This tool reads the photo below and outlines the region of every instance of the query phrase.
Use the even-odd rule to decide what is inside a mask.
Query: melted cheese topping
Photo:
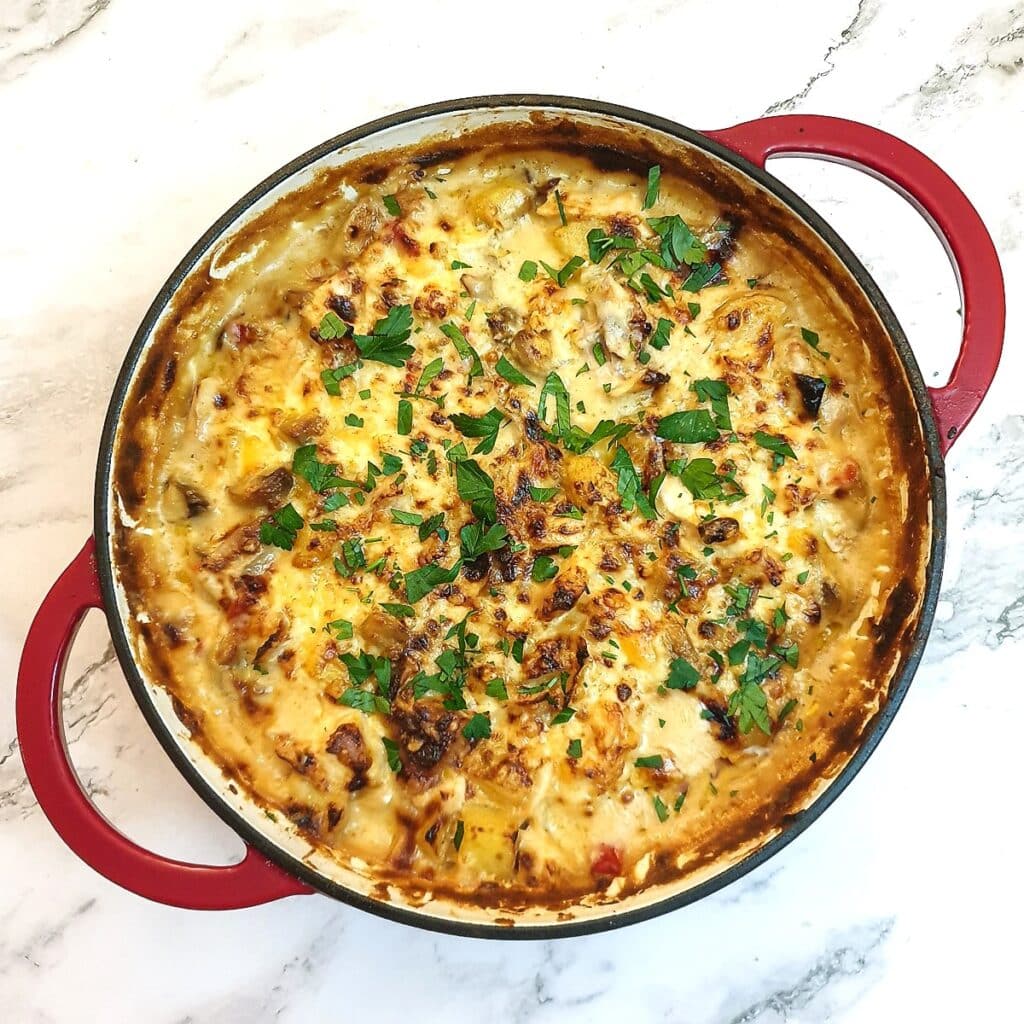
[[[162,408],[134,428],[137,492],[121,548],[145,666],[174,693],[182,717],[216,759],[273,813],[288,815],[315,843],[369,876],[499,903],[566,900],[604,889],[609,899],[720,856],[785,814],[816,756],[832,765],[883,699],[873,629],[904,572],[902,526],[910,515],[879,371],[845,305],[779,241],[666,170],[653,208],[642,210],[646,181],[635,173],[599,171],[586,158],[549,151],[485,149],[427,169],[402,161],[379,184],[346,181],[245,246],[227,243],[203,271],[173,331],[175,356],[164,365]],[[672,250],[674,217],[694,233]],[[654,253],[654,262],[626,263],[635,249]],[[591,440],[602,421],[614,436]],[[398,366],[374,358],[381,344]]]

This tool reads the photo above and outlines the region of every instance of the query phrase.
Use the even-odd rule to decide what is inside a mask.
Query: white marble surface
[[[0,254],[0,537],[0,686],[0,1016],[4,1021],[295,1022],[313,1019],[454,1020],[482,1011],[508,1021],[823,1022],[1019,1020],[1019,740],[1024,638],[1024,359],[1018,289],[1024,267],[1020,133],[1024,111],[1024,7],[970,0],[951,6],[903,0],[737,2],[516,3],[502,16],[465,3],[363,4],[97,0],[5,0],[0,11],[0,131],[4,193]],[[1000,247],[1011,295],[1006,357],[991,396],[949,459],[950,549],[939,619],[916,683],[882,746],[835,806],[787,850],[731,888],[691,908],[615,934],[553,943],[496,944],[417,933],[313,896],[234,914],[193,914],[149,904],[106,883],[68,852],[42,817],[24,780],[13,726],[14,669],[32,612],[90,529],[90,492],[100,425],[117,365],[149,300],[186,247],[237,196],[292,155],[363,120],[436,98],[520,89],[578,94],[637,105],[699,127],[718,127],[770,111],[811,111],[856,117],[899,134],[941,161],[975,201]],[[223,863],[240,855],[240,844],[175,774],[128,695],[98,614],[83,629],[70,665],[66,711],[73,760],[101,808],[127,833],[162,853]],[[896,197],[849,170],[788,161],[773,166],[832,221],[868,264],[892,301],[931,380],[945,376],[957,343],[959,301],[953,276],[928,228]]]

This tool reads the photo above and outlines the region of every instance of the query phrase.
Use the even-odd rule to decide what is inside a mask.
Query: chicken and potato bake
[[[117,447],[117,560],[134,619],[141,663],[173,696],[179,715],[209,754],[273,816],[287,816],[317,847],[381,880],[498,905],[566,902],[591,893],[610,899],[686,873],[786,818],[816,782],[839,769],[882,701],[902,631],[918,605],[925,513],[890,398],[896,369],[873,351],[869,330],[811,257],[678,163],[615,164],[579,146],[528,138],[480,141],[446,153],[400,152],[389,162],[335,168],[263,214],[194,272],[146,358]]]

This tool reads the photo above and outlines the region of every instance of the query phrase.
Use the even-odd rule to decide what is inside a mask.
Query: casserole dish
[[[214,225],[176,270],[150,310],[127,356],[108,414],[97,478],[95,536],[48,596],[29,634],[19,678],[18,725],[27,772],[45,811],[75,851],[113,880],[153,899],[194,907],[243,906],[315,888],[369,910],[422,926],[468,934],[544,937],[622,925],[697,899],[755,866],[801,831],[839,793],[878,741],[899,705],[922,650],[939,587],[944,527],[942,456],[973,413],[996,369],[1002,337],[1003,301],[998,263],[989,237],[966,199],[941,171],[910,147],[868,127],[826,118],[780,117],[703,135],[651,116],[600,104],[549,97],[493,97],[422,108],[365,126],[313,150],[267,180]],[[413,891],[374,874],[337,866],[290,823],[277,820],[231,780],[193,737],[188,721],[142,656],[135,624],[140,616],[124,577],[128,563],[117,541],[133,509],[125,506],[124,440],[153,376],[160,333],[181,318],[182,297],[204,259],[211,278],[218,254],[229,251],[230,239],[314,176],[360,159],[386,157],[401,147],[455,142],[486,130],[508,134],[545,123],[556,134],[578,133],[585,143],[611,136],[607,150],[648,157],[682,151],[718,191],[731,188],[734,201],[757,205],[757,216],[783,209],[791,221],[791,244],[812,245],[857,314],[876,358],[894,368],[887,380],[893,427],[908,454],[907,481],[914,510],[905,529],[917,547],[902,595],[877,622],[888,660],[878,680],[878,703],[842,757],[822,763],[807,790],[696,870],[628,889],[614,898],[575,898],[550,904],[477,900],[420,886]],[[243,863],[223,869],[183,865],[143,852],[102,821],[81,793],[63,751],[59,714],[60,672],[74,626],[91,603],[105,608],[119,658],[140,706],[164,747],[200,793],[251,845]],[[773,153],[803,153],[844,160],[879,176],[918,204],[951,250],[964,293],[964,342],[949,385],[928,393],[891,311],[863,268],[812,211],[757,166]]]

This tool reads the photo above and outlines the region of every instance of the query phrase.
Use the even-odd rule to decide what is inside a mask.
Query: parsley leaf
[[[450,421],[464,436],[474,438],[484,438],[474,450],[474,454],[487,454],[493,451],[497,438],[499,430],[505,418],[503,413],[496,408],[492,409],[482,417],[476,417],[465,414],[456,413],[449,416]]]
[[[671,320],[664,318],[659,318],[657,325],[649,340],[650,347],[660,350],[668,346],[671,332],[675,325]]]
[[[462,735],[471,742],[474,742],[491,737],[491,724],[489,715],[482,713],[474,713],[462,730]]]
[[[686,223],[677,215],[649,219],[648,223],[661,240],[660,254],[661,258],[669,269],[674,269],[682,263],[692,267],[703,265],[707,252],[706,246],[693,233]]]
[[[650,755],[637,758],[634,763],[636,767],[660,769],[664,767],[664,759],[662,755]]]
[[[530,487],[530,493],[532,500],[540,502],[545,502],[549,500],[559,493],[560,488],[557,486],[546,488],[537,487],[532,485]]]
[[[477,558],[482,554],[500,549],[507,543],[508,535],[505,527],[499,523],[486,528],[484,524],[474,522],[462,527],[459,534],[462,558],[467,561],[471,561]]]
[[[387,195],[383,197],[384,205],[390,215],[397,217],[401,215],[401,207],[394,195]]]
[[[454,582],[458,575],[462,565],[461,561],[456,561],[450,569],[446,569],[435,563],[429,563],[404,575],[404,581],[407,599],[410,604],[415,604],[437,586]]]
[[[317,447],[314,443],[297,448],[293,456],[292,469],[295,474],[306,480],[314,491],[321,493],[330,488],[342,486],[344,480],[336,475],[336,468],[332,465],[320,462],[317,457]]]
[[[459,496],[470,504],[475,516],[486,523],[493,523],[496,518],[496,503],[493,480],[473,459],[463,459],[456,463],[456,485]]]
[[[487,695],[495,699],[502,700],[508,700],[508,695],[506,683],[503,678],[494,678],[487,683],[485,687],[485,691]]]
[[[755,725],[766,735],[771,735],[771,722],[767,710],[767,698],[760,686],[753,682],[744,682],[730,696],[727,709],[729,714],[737,716],[737,724],[742,734],[748,734]]]
[[[704,378],[696,380],[691,384],[691,388],[702,402],[710,402],[712,413],[716,426],[722,430],[731,430],[732,426],[728,403],[729,387],[725,381]]]
[[[384,748],[388,765],[392,772],[398,775],[402,770],[402,763],[399,751],[399,747],[396,742],[387,737],[382,737],[382,744]]]
[[[652,520],[657,518],[657,514],[644,489],[639,476],[626,450],[618,446],[610,467],[618,474],[617,490],[622,500],[622,506],[627,512],[637,508],[646,519]]]
[[[662,800],[658,794],[654,794],[652,799],[654,808],[660,822],[664,823],[667,819],[669,815],[669,811],[667,806]]]
[[[567,226],[567,220],[562,198],[560,192],[556,189],[554,192],[558,212],[562,226]]]
[[[796,459],[795,453],[789,443],[785,439],[757,430],[754,435],[755,442],[761,447],[773,453],[772,467],[776,470],[782,466],[786,458]]]
[[[684,291],[697,292],[715,279],[722,269],[719,263],[703,264],[693,270],[683,283],[682,287]]]
[[[670,414],[660,420],[657,429],[658,436],[666,440],[682,443],[696,443],[716,440],[719,436],[719,431],[707,410],[699,409]]]
[[[397,408],[396,433],[401,436],[408,436],[411,432],[412,427],[413,409],[411,402],[405,399],[400,399]]]
[[[426,365],[423,370],[414,391],[414,395],[421,395],[426,387],[444,370],[444,363],[442,357],[437,357]]]
[[[529,282],[534,280],[539,265],[534,261],[530,260],[525,260],[522,265],[518,274],[519,279],[524,282]]]
[[[520,385],[530,387],[536,387],[536,384],[515,367],[505,356],[501,356],[498,361],[495,367],[496,372],[502,377],[514,385]]]
[[[410,305],[398,305],[391,308],[385,318],[377,320],[372,333],[368,335],[353,335],[353,339],[363,359],[378,361],[394,367],[401,367],[414,351],[413,347],[407,343],[412,327],[412,311]]]
[[[415,610],[409,605],[401,603],[395,603],[381,602],[380,607],[394,617],[400,619],[415,616]]]
[[[441,325],[440,329],[452,342],[461,358],[470,360],[469,379],[471,380],[476,376],[481,376],[484,372],[482,364],[478,354],[469,343],[460,329],[452,322]]]
[[[292,504],[289,503],[282,508],[271,514],[271,523],[264,522],[260,524],[259,538],[261,543],[276,546],[285,550],[292,550],[299,529],[303,527],[304,521]]]
[[[654,206],[657,202],[659,197],[660,185],[661,169],[659,165],[653,165],[649,170],[648,175],[647,188],[643,204],[642,209],[647,210]]]
[[[355,373],[362,365],[359,361],[321,371],[320,377],[325,390],[330,395],[336,397],[341,396],[340,382]]]
[[[824,359],[830,359],[830,352],[826,351],[820,347],[819,336],[817,333],[806,328],[801,327],[801,335],[803,339],[807,344],[818,352]]]
[[[572,256],[563,267],[557,270],[549,264],[542,260],[540,263],[551,279],[555,281],[559,286],[564,288],[569,281],[580,268],[584,265],[585,261],[581,256]]]
[[[684,658],[676,658],[670,664],[669,674],[665,684],[667,689],[689,690],[694,689],[699,681],[700,675],[696,668]]]
[[[446,541],[449,535],[448,531],[443,525],[445,514],[442,512],[430,517],[421,524],[418,531],[418,538],[421,542],[425,541],[435,532],[442,541]]]
[[[533,582],[540,583],[553,579],[557,575],[559,570],[553,559],[549,556],[545,555],[540,555],[535,560],[531,572],[531,578]]]
[[[547,377],[541,391],[538,406],[538,416],[542,422],[546,422],[547,404],[549,397],[555,397],[555,435],[562,438],[569,432],[570,420],[569,395],[564,383],[558,374],[552,371]]]
[[[410,512],[392,508],[390,511],[393,522],[402,525],[413,525],[418,526],[423,523],[423,518],[421,514],[414,512]]]
[[[582,741],[578,738],[570,741],[567,748],[567,755],[572,758],[580,758],[582,755]]]
[[[350,326],[346,323],[333,311],[329,311],[323,317],[317,329],[317,334],[321,340],[326,341],[343,338],[351,330]]]

